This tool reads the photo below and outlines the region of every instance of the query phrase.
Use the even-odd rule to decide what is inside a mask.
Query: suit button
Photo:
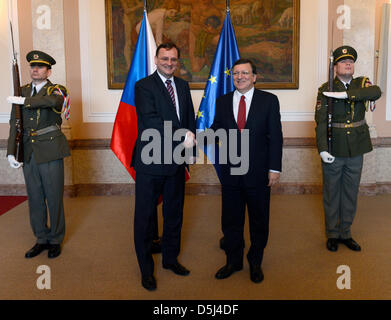
[[[30,118],[31,121],[35,120],[33,119],[35,118]]]
[[[347,131],[348,136],[350,133],[350,131]]]
[[[32,140],[32,143],[36,142],[34,141],[36,140]]]
[[[347,120],[348,125],[350,122],[350,120]]]

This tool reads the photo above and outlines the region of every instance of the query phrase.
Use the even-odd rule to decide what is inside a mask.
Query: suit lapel
[[[257,108],[259,96],[259,93],[255,88],[254,91],[250,107],[246,122],[245,128],[247,128],[248,129],[254,120],[256,116],[255,113],[257,112],[256,108]]]
[[[184,114],[185,100],[186,94],[185,96],[185,91],[180,80],[179,82],[175,76],[174,78],[175,84],[178,98],[179,110],[180,118],[180,122],[181,124],[184,118]]]
[[[238,129],[237,123],[235,119],[234,113],[233,100],[234,92],[230,92],[228,96],[229,106],[230,106],[228,111],[231,124],[230,128],[231,127]]]

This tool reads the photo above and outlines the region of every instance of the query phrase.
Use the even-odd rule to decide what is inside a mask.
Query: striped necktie
[[[174,107],[176,108],[176,104],[174,91],[172,86],[171,84],[171,80],[166,80],[167,89],[169,93]]]

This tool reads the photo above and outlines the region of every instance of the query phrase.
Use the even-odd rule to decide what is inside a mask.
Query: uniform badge
[[[317,100],[316,109],[318,112],[321,108],[321,100]]]
[[[342,51],[343,54],[346,54],[347,53],[347,49],[345,47]]]
[[[364,86],[367,87],[373,86],[372,85],[372,84],[368,78],[366,78]]]
[[[39,58],[39,55],[38,54],[34,54],[33,57],[35,60]]]

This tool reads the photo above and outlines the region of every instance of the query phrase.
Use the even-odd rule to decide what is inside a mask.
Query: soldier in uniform
[[[60,255],[62,242],[65,234],[65,224],[63,200],[64,184],[64,165],[63,158],[70,155],[70,150],[65,136],[61,130],[62,120],[61,116],[64,100],[67,96],[67,91],[65,87],[51,83],[48,78],[51,74],[51,66],[57,62],[49,55],[40,51],[32,51],[27,54],[26,58],[30,65],[30,74],[32,82],[22,87],[20,97],[11,96],[6,99],[10,103],[20,105],[21,109],[23,125],[23,142],[24,160],[22,164],[15,159],[15,137],[16,133],[15,124],[15,107],[12,108],[10,120],[10,132],[8,142],[7,155],[11,168],[18,168],[23,166],[23,170],[28,197],[31,228],[36,238],[36,244],[25,254],[25,258],[32,258],[48,248],[48,258],[54,258]],[[47,211],[49,211],[50,227],[48,225]]]
[[[319,88],[315,113],[317,147],[322,161],[323,183],[323,200],[327,241],[327,249],[331,251],[337,251],[339,243],[344,243],[350,250],[361,251],[360,245],[352,239],[351,227],[356,211],[358,194],[363,162],[363,154],[370,152],[372,147],[368,126],[365,119],[365,114],[368,110],[368,106],[381,96],[381,91],[379,87],[371,84],[368,78],[364,77],[353,78],[355,62],[357,58],[357,53],[355,49],[349,46],[341,46],[334,51],[334,72],[336,76],[333,83],[333,92],[328,92],[328,83],[324,84]],[[333,99],[332,125],[332,148],[328,151],[327,126],[328,119],[327,100],[328,96]]]

